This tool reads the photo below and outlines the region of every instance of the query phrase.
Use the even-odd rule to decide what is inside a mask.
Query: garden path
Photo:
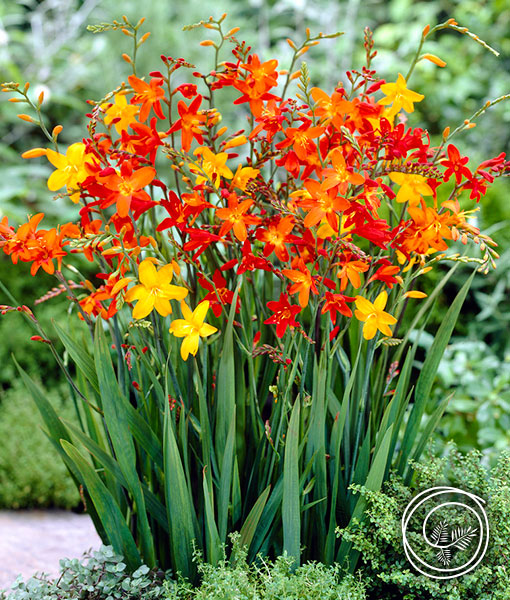
[[[0,511],[0,589],[8,589],[15,580],[18,574],[22,574],[25,580],[37,571],[55,575],[59,574],[59,560],[66,557],[73,558],[80,558],[84,552],[91,548],[98,549],[101,544],[89,516],[61,510],[30,510],[28,511]]]

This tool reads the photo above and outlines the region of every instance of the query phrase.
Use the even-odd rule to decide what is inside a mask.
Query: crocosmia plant
[[[365,30],[366,65],[340,75],[335,90],[312,86],[304,54],[328,35],[305,33],[303,43],[287,40],[294,54],[288,69],[239,41],[237,28],[226,31],[223,17],[198,23],[215,38],[201,43],[214,52],[214,69],[203,73],[184,59],[164,55],[151,74],[138,73],[134,56],[147,37],[127,19],[91,28],[95,31],[120,28],[134,43],[133,56],[122,55],[133,70],[124,83],[89,106],[87,133],[66,147],[59,144],[60,125],[50,133],[45,126],[42,96],[34,103],[26,86],[5,82],[2,89],[28,108],[20,118],[44,129],[50,146],[26,151],[23,158],[48,160],[53,168],[47,188],[75,206],[74,222],[46,225],[43,212],[30,216],[25,224],[0,223],[0,247],[14,262],[28,262],[35,277],[41,269],[56,276],[57,286],[46,298],[65,291],[72,305],[67,327],[43,332],[34,312],[25,305],[18,307],[38,330],[33,340],[49,344],[72,387],[80,426],[60,420],[38,386],[20,369],[43,417],[49,435],[77,483],[100,535],[134,567],[142,561],[194,577],[193,547],[200,549],[211,563],[217,562],[231,533],[237,532],[250,557],[288,553],[298,563],[308,558],[355,568],[358,554],[336,531],[354,521],[364,521],[365,499],[352,493],[351,483],[378,490],[393,467],[409,481],[413,474],[408,461],[420,456],[449,399],[426,411],[435,372],[461,309],[472,275],[450,305],[422,366],[416,371],[410,333],[423,328],[431,305],[459,262],[472,262],[475,271],[488,271],[497,257],[493,241],[478,230],[469,217],[493,180],[510,169],[504,154],[473,166],[453,141],[499,98],[490,102],[433,146],[428,132],[413,121],[415,105],[424,99],[410,79],[421,60],[445,68],[443,60],[421,51],[428,38],[440,30],[453,29],[487,45],[452,20],[424,31],[407,74],[381,80],[372,66],[375,53],[371,31]],[[428,296],[422,292],[422,276],[447,260],[451,267]],[[65,364],[52,345],[58,336],[72,364]]]

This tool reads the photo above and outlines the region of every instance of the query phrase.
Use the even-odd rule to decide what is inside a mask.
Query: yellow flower
[[[85,144],[78,142],[69,146],[65,155],[58,153],[48,148],[46,152],[47,159],[57,168],[49,177],[47,184],[50,191],[56,191],[65,186],[69,189],[78,188],[79,184],[85,180],[88,176],[85,168]],[[79,191],[71,195],[71,200],[75,203],[79,201]]]
[[[239,188],[244,192],[249,181],[256,178],[260,172],[259,170],[251,167],[242,167],[239,165],[234,175],[234,178],[232,182],[233,187]]]
[[[391,336],[392,332],[389,326],[396,323],[397,319],[388,313],[384,312],[387,301],[387,293],[383,290],[377,297],[373,303],[359,295],[355,299],[356,308],[355,313],[356,318],[364,323],[363,330],[363,337],[368,340],[372,339],[376,334],[378,330],[387,336]]]
[[[217,331],[217,328],[204,322],[207,311],[209,307],[209,300],[200,302],[193,312],[191,310],[184,301],[181,301],[181,308],[184,319],[175,319],[171,324],[169,330],[175,337],[183,337],[184,339],[181,345],[181,358],[186,361],[190,353],[195,356],[198,350],[199,342],[200,337],[206,337],[211,335]]]
[[[400,72],[396,83],[386,83],[382,85],[380,89],[387,96],[377,102],[382,105],[387,105],[392,104],[392,108],[390,110],[390,115],[395,115],[403,108],[406,112],[410,113],[414,111],[414,102],[419,102],[424,99],[423,95],[408,89],[406,81]]]
[[[115,120],[114,126],[119,135],[124,131],[126,131],[131,123],[135,121],[135,117],[139,110],[139,107],[134,105],[128,104],[125,94],[117,93],[114,97],[115,102],[111,104],[107,103],[102,104],[101,108],[105,110],[105,114],[104,121],[107,126],[111,124]]]
[[[195,156],[200,156],[202,160],[200,164],[191,166],[192,171],[199,174],[196,180],[196,185],[199,185],[204,182],[211,181],[216,185],[220,175],[231,180],[233,177],[233,173],[225,164],[228,158],[228,154],[223,152],[223,153],[214,154],[208,147],[199,147],[194,152]]]
[[[419,205],[422,196],[429,196],[433,195],[433,191],[427,182],[427,178],[421,175],[396,172],[393,172],[388,175],[392,181],[398,185],[401,186],[396,197],[396,201],[400,203],[409,202],[410,207]]]
[[[182,300],[187,296],[188,292],[184,287],[176,286],[170,284],[173,274],[173,268],[172,264],[168,264],[157,270],[151,259],[145,259],[139,266],[139,279],[140,283],[126,292],[125,299],[128,302],[137,301],[136,305],[133,310],[133,318],[137,319],[141,319],[145,317],[154,309],[162,316],[166,316],[172,312],[170,301],[172,299]]]

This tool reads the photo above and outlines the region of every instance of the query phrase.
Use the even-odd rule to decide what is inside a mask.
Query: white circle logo
[[[488,546],[489,536],[489,523],[483,506],[485,501],[472,493],[448,486],[438,486],[419,493],[407,506],[402,517],[402,526],[404,550],[408,560],[419,573],[434,579],[450,579],[462,576],[476,568],[484,557]]]

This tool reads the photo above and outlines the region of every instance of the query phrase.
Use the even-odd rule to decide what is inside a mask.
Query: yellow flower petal
[[[141,319],[146,317],[153,310],[154,306],[155,299],[151,294],[147,293],[145,296],[139,299],[133,310],[133,318],[137,319]]]
[[[383,290],[377,297],[374,302],[374,308],[378,311],[383,311],[386,305],[387,301],[387,295],[386,291]]]

